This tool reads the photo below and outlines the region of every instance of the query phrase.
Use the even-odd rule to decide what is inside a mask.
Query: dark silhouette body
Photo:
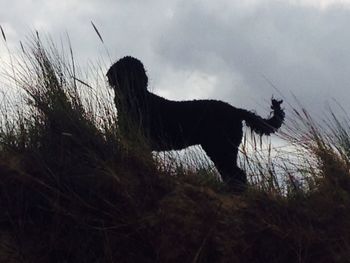
[[[235,192],[240,192],[245,189],[247,180],[244,172],[236,165],[238,149],[243,136],[242,123],[243,119],[251,129],[261,135],[268,135],[274,132],[282,125],[284,118],[284,112],[279,105],[283,102],[272,99],[273,116],[268,119],[264,119],[249,111],[236,108],[225,102],[214,100],[171,101],[147,91],[148,79],[142,63],[133,57],[124,57],[112,65],[107,74],[109,84],[115,89],[115,101],[118,111],[119,125],[132,127],[132,129],[139,129],[148,140],[153,151],[179,150],[192,145],[200,145],[214,163],[226,183],[230,185]]]

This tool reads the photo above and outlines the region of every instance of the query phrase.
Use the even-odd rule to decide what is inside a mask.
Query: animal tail
[[[273,133],[279,129],[283,123],[284,122],[285,114],[284,110],[281,107],[283,100],[278,100],[272,99],[271,102],[271,107],[273,115],[269,118],[265,119],[259,116],[252,112],[245,110],[242,109],[242,118],[246,123],[248,127],[249,127],[255,132],[260,135],[269,135]]]

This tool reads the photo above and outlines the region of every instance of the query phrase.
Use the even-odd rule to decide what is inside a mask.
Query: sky
[[[7,43],[0,39],[0,59],[8,53],[6,46],[13,52],[19,50],[19,41],[24,41],[35,29],[42,35],[49,35],[58,42],[69,35],[75,56],[82,67],[92,61],[103,60],[107,69],[111,63],[126,55],[132,55],[143,61],[150,80],[150,89],[156,93],[170,99],[182,100],[191,99],[220,99],[242,108],[253,109],[265,117],[269,112],[270,97],[284,98],[286,107],[288,103],[295,105],[294,97],[313,113],[322,117],[322,111],[326,111],[329,104],[340,104],[350,113],[350,0],[214,0],[58,0],[14,0],[10,1],[0,0],[0,23],[6,35]],[[91,21],[95,24],[103,38],[103,45],[92,27]]]

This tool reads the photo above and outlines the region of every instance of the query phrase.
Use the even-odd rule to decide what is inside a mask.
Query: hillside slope
[[[21,67],[16,77],[19,86],[25,91],[26,107],[10,117],[4,113],[2,123],[0,149],[0,262],[246,262],[348,262],[350,258],[350,202],[349,147],[347,130],[338,125],[333,137],[324,136],[310,120],[308,115],[304,115],[305,132],[299,131],[289,138],[291,144],[297,141],[312,161],[307,171],[304,164],[299,167],[298,174],[287,174],[290,178],[294,176],[304,176],[303,186],[299,187],[291,178],[288,191],[278,191],[273,185],[269,188],[252,185],[247,192],[239,196],[227,192],[224,185],[189,171],[174,175],[173,171],[161,169],[163,165],[153,159],[141,138],[137,138],[132,142],[127,142],[118,134],[115,113],[102,102],[102,115],[98,115],[83,103],[79,88],[84,89],[86,83],[77,80],[71,67],[43,48],[39,37],[34,42],[25,67]],[[261,185],[271,185],[268,176],[260,181]]]

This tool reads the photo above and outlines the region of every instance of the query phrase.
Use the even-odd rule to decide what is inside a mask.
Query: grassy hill
[[[266,163],[262,160],[247,164],[259,179],[251,180],[251,185],[247,192],[239,196],[231,194],[222,183],[217,182],[209,170],[197,174],[183,169],[165,169],[161,161],[154,160],[140,136],[131,141],[118,134],[113,107],[95,96],[94,101],[81,91],[92,89],[83,81],[77,79],[73,61],[69,62],[52,47],[45,48],[38,37],[27,49],[23,49],[23,60],[19,61],[12,76],[17,88],[23,91],[24,105],[3,110],[0,144],[0,262],[282,262],[350,262],[350,185],[349,162],[350,147],[348,123],[340,122],[334,115],[323,130],[304,110],[294,110],[294,123],[283,136],[293,146],[300,159],[296,162],[289,161],[288,167],[276,169],[272,163]]]

